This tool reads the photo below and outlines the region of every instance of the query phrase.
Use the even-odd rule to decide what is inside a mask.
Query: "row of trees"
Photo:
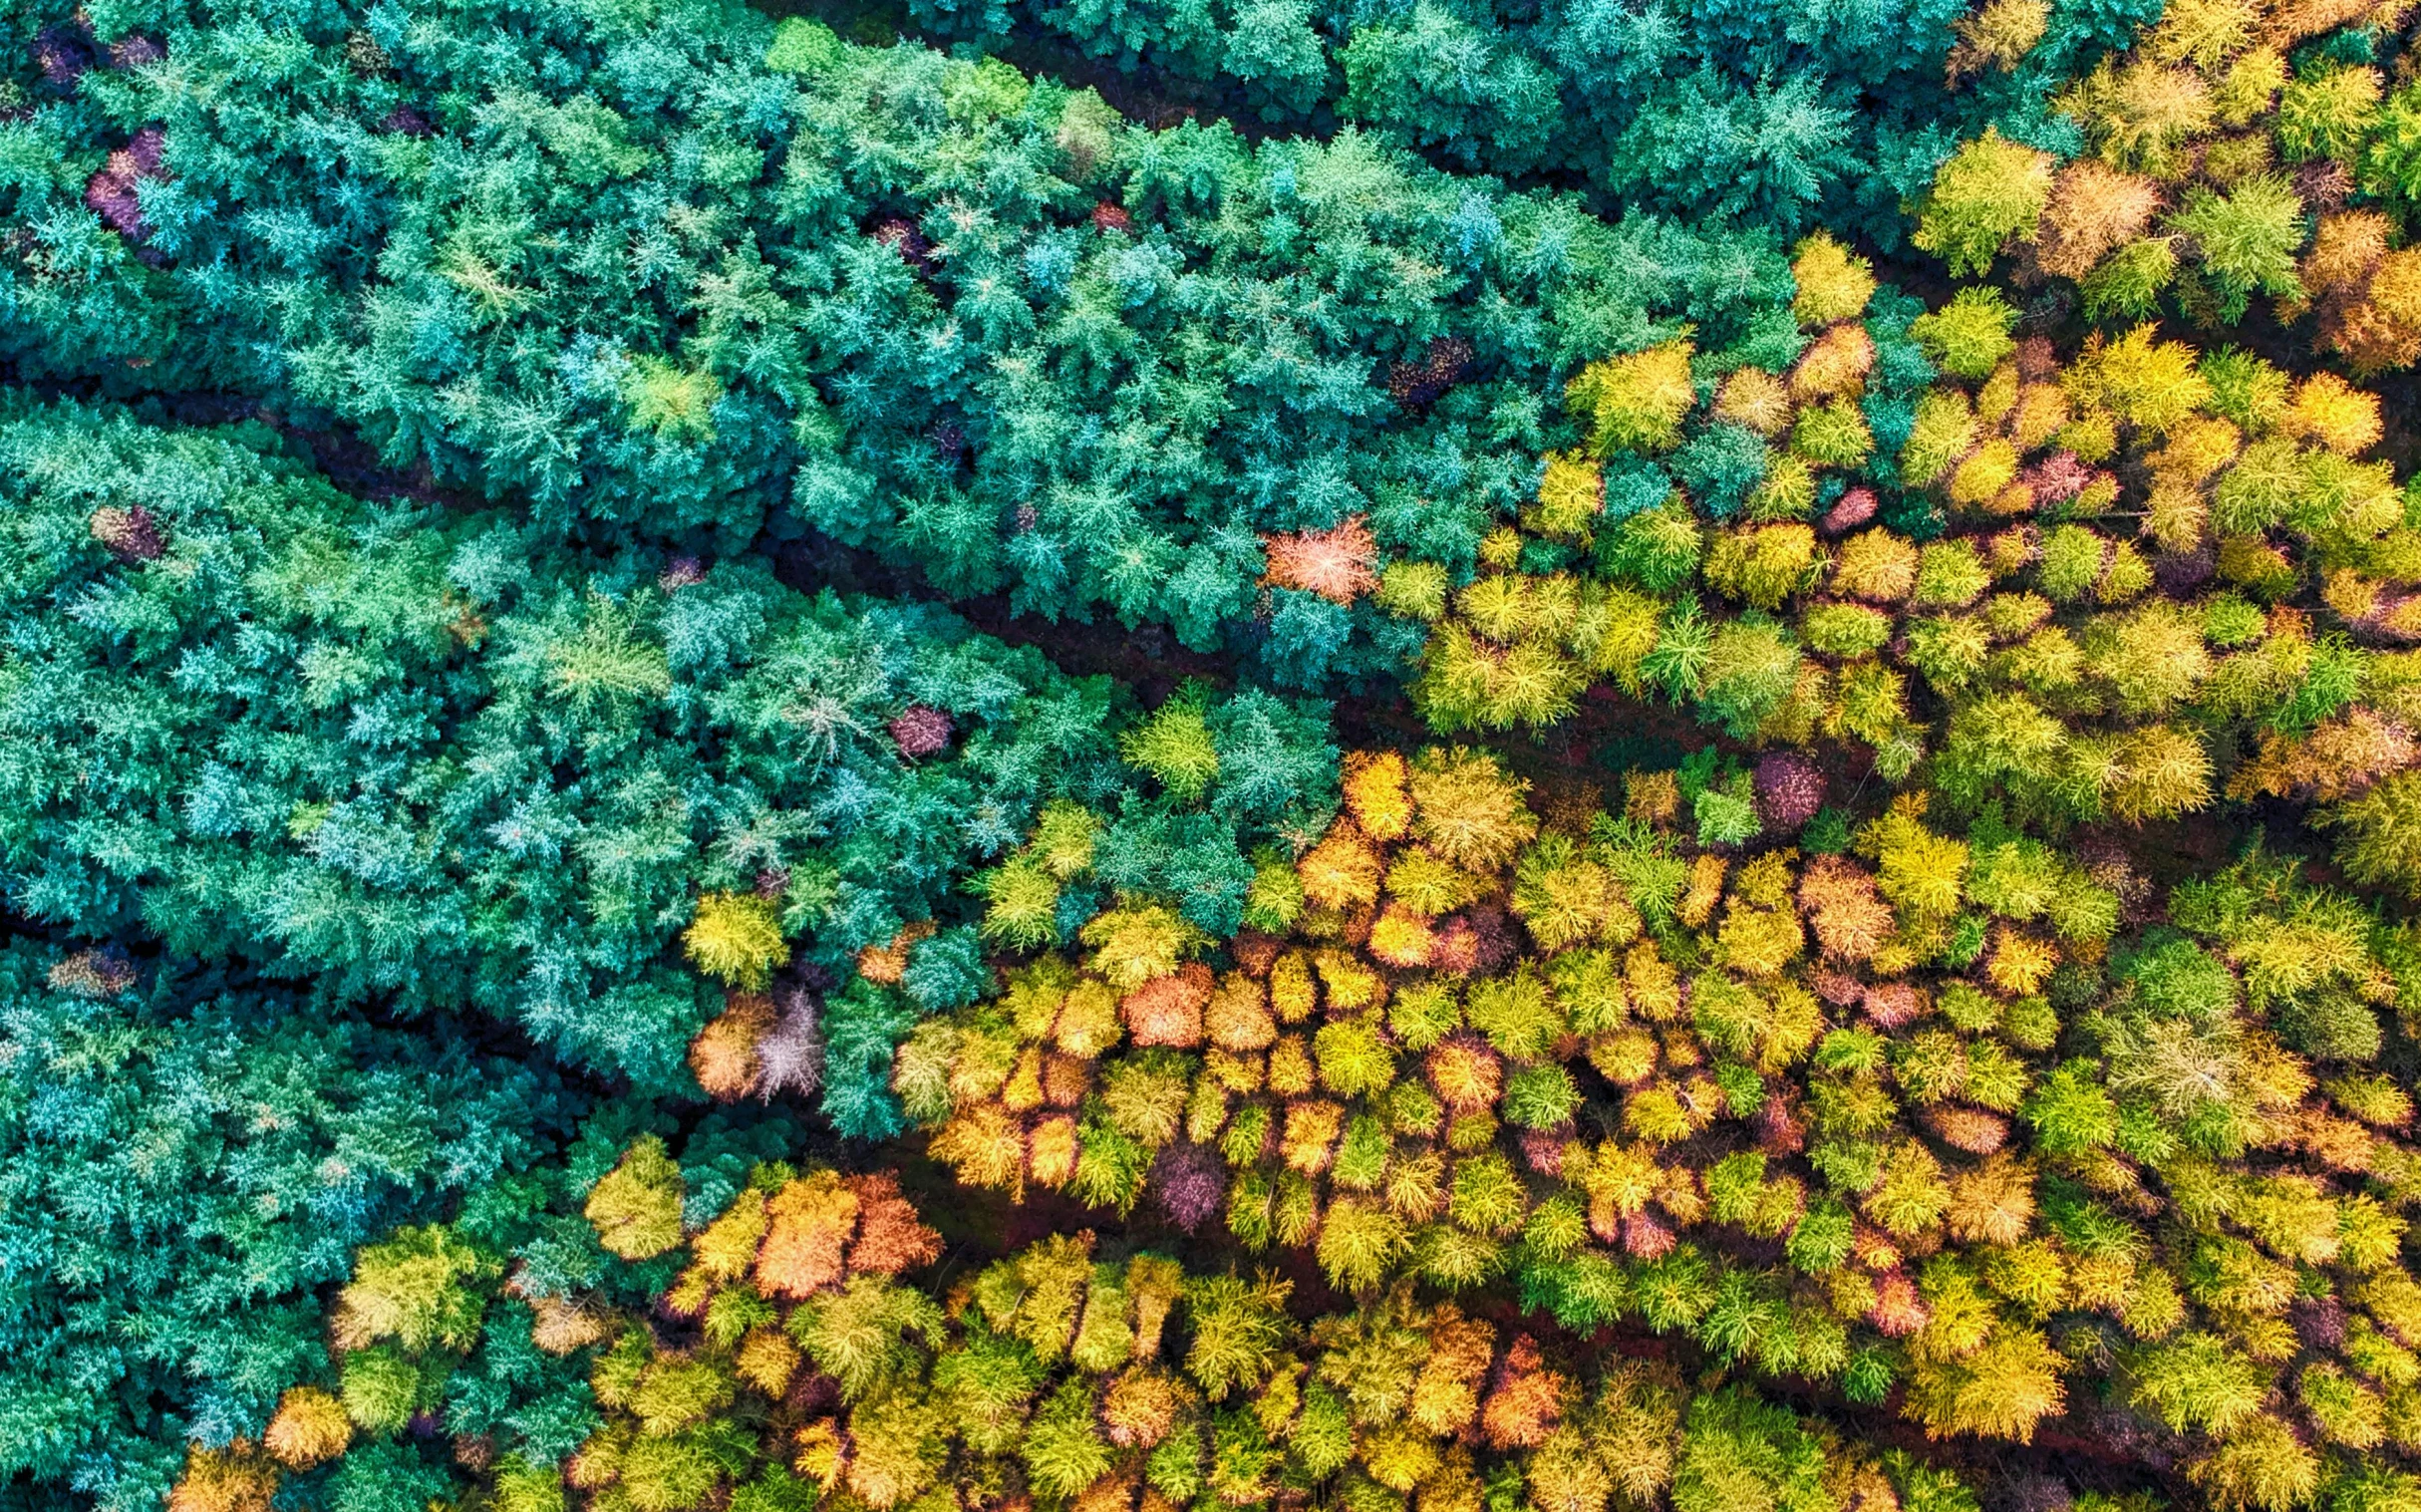
[[[2141,326],[2113,340],[2094,335],[2063,365],[2046,339],[2015,335],[2017,313],[1995,289],[1975,288],[1924,313],[1878,289],[1863,262],[1822,236],[1804,243],[1794,264],[1805,347],[1785,369],[1711,362],[1684,340],[1590,364],[1570,387],[1585,444],[1548,456],[1534,503],[1482,545],[1480,573],[1459,587],[1422,563],[1389,563],[1375,580],[1377,601],[1432,628],[1414,698],[1441,732],[1549,726],[1572,717],[1592,685],[1680,705],[1733,738],[1766,746],[1843,743],[1890,782],[1921,782],[1964,810],[1991,797],[2025,823],[2138,822],[2207,809],[2224,797],[2319,800],[2321,823],[2343,831],[2339,859],[2359,881],[2404,888],[2421,872],[2412,749],[2420,492],[2366,454],[2383,434],[2380,400],[2325,372],[2299,379],[2234,348],[2201,353]]]
[[[2408,1090],[2375,1064],[2402,1061],[2421,985],[2421,936],[2303,878],[2300,862],[2254,856],[2219,874],[2162,886],[2109,849],[2079,860],[1985,818],[1961,835],[1936,829],[1910,800],[1851,830],[1804,759],[1632,775],[1622,815],[1571,808],[1542,817],[1487,756],[1439,751],[1348,756],[1344,815],[1291,865],[1265,858],[1245,931],[1221,951],[1142,898],[1125,897],[1054,942],[1023,889],[1084,876],[1082,815],[1057,814],[994,878],[987,932],[1032,949],[983,1003],[918,1027],[897,1061],[900,1095],[965,1185],[1057,1189],[1123,1216],[1147,1198],[1175,1226],[1313,1254],[1332,1286],[1366,1297],[1400,1274],[1452,1294],[1510,1279],[1525,1305],[1584,1333],[1616,1323],[1684,1336],[1724,1362],[1896,1402],[1930,1432],[2027,1439],[2071,1402],[2114,1401],[2211,1447],[2208,1477],[2249,1474],[2218,1450],[2242,1439],[2315,1486],[2326,1457],[2421,1453],[2421,1292],[2403,1262],[2404,1212],[2421,1194]]]
[[[971,1001],[987,981],[965,876],[1021,839],[1045,802],[1072,798],[1113,816],[1101,842],[1105,878],[1177,899],[1194,928],[1233,930],[1253,875],[1241,855],[1284,827],[1326,817],[1335,775],[1324,711],[1252,692],[1187,704],[1187,743],[1174,756],[1120,734],[1139,718],[1131,695],[1103,679],[1074,679],[932,608],[846,601],[780,587],[764,562],[557,548],[509,514],[361,501],[336,491],[257,433],[168,431],[114,412],[21,406],[0,421],[0,613],[11,648],[0,668],[0,855],[11,912],[83,942],[258,968],[314,1000],[411,1016],[474,1009],[516,1026],[563,1058],[659,1095],[693,1088],[682,1054],[714,1002],[683,958],[774,996],[795,1054],[784,1076],[856,1137],[883,1137],[899,1125],[888,1087],[891,1046],[919,1015]],[[877,983],[851,967],[869,946],[896,947],[899,967]]]
[[[2232,326],[2262,297],[2363,372],[2411,362],[2412,76],[2395,4],[1737,5],[1020,7],[920,15],[962,41],[1041,31],[1324,131],[1256,142],[1220,123],[1151,128],[969,50],[863,46],[727,1],[161,7],[42,2],[15,15],[0,102],[0,1505],[636,1512],[1162,1512],[1343,1505],[1350,1512],[1977,1512],[1916,1446],[1951,1439],[2088,1446],[2223,1512],[2421,1507],[2421,1289],[2409,1257],[2421,898],[2421,487],[2373,457],[2400,417],[2340,377],[2164,338],[2155,313]],[[785,587],[762,549],[812,573],[839,545],[993,613],[1157,624],[1240,674],[1149,699],[978,632],[947,609]],[[1458,748],[1338,753],[1329,710],[1267,689],[1398,694],[1441,736],[1630,727],[1651,699],[1688,712],[1708,749],[1622,772]],[[1852,243],[1896,248],[1904,222],[1959,275],[2012,273],[1932,305],[1880,284]],[[2147,827],[2190,816],[2334,831],[2333,871],[2293,852]],[[346,494],[271,428],[369,440],[385,467]],[[1034,1205],[1186,1240],[1187,1263],[1087,1232],[1031,1245]],[[1757,1397],[1749,1376],[1902,1434],[1893,1453]],[[1997,1501],[2140,1512],[2022,1472],[1992,1474]],[[977,1215],[866,1168],[895,1161],[1011,1200]],[[2041,281],[2073,282],[2100,334],[2075,331]],[[267,421],[209,433],[162,422],[210,407]]]
[[[1395,138],[1457,167],[1495,174],[1574,174],[1620,200],[1686,217],[1724,216],[1793,233],[1817,221],[1899,244],[1899,201],[1921,186],[1954,134],[1972,136],[1988,122],[2052,144],[2065,134],[2043,103],[2065,76],[2088,68],[2160,12],[2157,6],[1918,0],[1793,13],[1698,3],[1644,5],[1615,0],[1555,0],[1531,8],[1442,0],[1380,6],[1310,3],[1074,4],[1064,0],[910,0],[915,20],[946,37],[995,44],[1023,27],[1126,71],[1209,84],[1228,105],[1274,122],[1334,117]]]
[[[633,1144],[610,1173],[553,1185],[552,1201],[489,1204],[480,1221],[407,1228],[362,1249],[337,1303],[329,1361],[301,1371],[262,1430],[192,1453],[175,1501],[195,1511],[265,1504],[274,1489],[350,1512],[432,1496],[522,1512],[583,1505],[671,1512],[710,1506],[759,1512],[837,1505],[878,1511],[964,1499],[1085,1508],[1261,1507],[1316,1496],[1368,1508],[1522,1506],[1571,1512],[1668,1503],[1679,1512],[1908,1506],[1912,1512],[1974,1512],[1976,1498],[1955,1478],[1731,1386],[1691,1394],[1672,1365],[1578,1355],[1399,1287],[1304,1325],[1280,1278],[1197,1267],[1081,1233],[1051,1238],[930,1289],[915,1284],[941,1247],[886,1175],[846,1176],[771,1160],[744,1170],[715,1160],[705,1183],[652,1136]],[[580,1248],[594,1259],[586,1275],[565,1275],[560,1256]],[[2360,1482],[2399,1491],[2405,1482],[2385,1471]]]
[[[49,966],[47,1004],[113,1003],[178,958],[272,978],[258,1036],[302,1003],[412,1014],[445,1047],[485,1011],[648,1094],[810,1095],[849,1136],[936,1123],[932,1149],[972,1184],[1060,1188],[1112,1212],[1143,1202],[1256,1249],[1304,1248],[1339,1288],[1367,1293],[1404,1274],[1453,1292],[1501,1281],[1571,1330],[1640,1325],[1749,1367],[1899,1402],[1933,1432],[2030,1435],[2081,1378],[2203,1444],[2217,1477],[2240,1440],[2292,1485],[2321,1485],[2335,1452],[2383,1452],[2421,1412],[2403,1364],[2409,1100],[2382,1017],[2418,991],[2407,933],[2272,862],[2160,892],[2120,845],[2066,854],[2015,829],[1976,792],[1932,817],[1921,793],[1857,812],[1803,755],[1633,773],[1620,817],[1581,804],[1541,814],[1493,758],[1456,751],[1336,760],[1316,711],[1191,687],[1148,713],[930,612],[803,597],[746,566],[552,547],[498,515],[352,500],[251,433],[173,432],[107,411],[25,407],[0,432],[9,489],[10,906],[91,945]],[[59,1477],[85,1452],[130,1474],[79,1342],[127,1303],[110,1268],[51,1272],[39,1332],[17,1463]],[[1696,405],[1685,356],[1653,347],[1580,389],[1602,427],[1683,426]],[[205,1442],[260,1408],[259,1384],[196,1334],[161,1355],[206,1388],[144,1387]],[[313,1316],[294,1294],[327,1273],[325,1245],[242,1294],[286,1319],[258,1348],[291,1359]],[[394,1194],[357,1208],[361,1223],[441,1207],[471,1175],[430,1176],[390,1155]],[[2223,1381],[2262,1412],[2184,1409],[2135,1379],[2170,1368]],[[201,1204],[254,1180],[289,1202],[297,1172],[176,1167]],[[2298,428],[2373,411],[2316,382],[2271,396]],[[29,1195],[61,1177],[31,1092],[17,1123]],[[1806,288],[1864,276],[1819,246],[1801,254]],[[1637,419],[1664,363],[1683,386],[1662,421]],[[544,1122],[491,1160],[526,1161],[561,1138]],[[47,1077],[87,1053],[60,1050],[14,1062]],[[256,1316],[234,1305],[207,1326],[251,1335]],[[307,1103],[338,1060],[294,1071]],[[192,1124],[139,1095],[127,1117]],[[1559,459],[1604,472],[1626,449]],[[2301,747],[2264,753],[2288,777]]]
[[[534,86],[527,54],[450,46],[446,10],[259,44],[240,18],[135,40],[34,94],[7,212],[34,229],[3,261],[19,369],[124,388],[210,387],[359,427],[398,464],[533,499],[541,533],[624,524],[693,552],[807,527],[871,551],[957,598],[1005,592],[1014,612],[1167,624],[1187,647],[1233,653],[1283,685],[1335,688],[1427,669],[1443,728],[1552,721],[1586,681],[1648,654],[1641,606],[1499,603],[1493,633],[1463,617],[1440,645],[1425,626],[1477,573],[1566,569],[1597,544],[1603,576],[1685,582],[1693,565],[1665,501],[1675,485],[1696,519],[1765,527],[1734,542],[1730,592],[1763,612],[1815,583],[1811,525],[1879,523],[1923,542],[1960,515],[1990,577],[2041,576],[2038,597],[2133,601],[2157,569],[2310,607],[2396,637],[2393,480],[2356,459],[2376,433],[2359,398],[2217,351],[2202,381],[2141,333],[2056,361],[2011,339],[2015,308],[1982,290],[1931,311],[1872,282],[1829,236],[1788,264],[1762,229],[1593,217],[1578,200],[1452,177],[1362,135],[1248,145],[1225,127],[1133,128],[1086,95],[918,47],[856,48],[806,20],[778,32],[706,4],[652,21],[639,51],[602,15],[544,15],[519,43],[553,59]],[[1966,268],[2042,214],[2052,154],[1993,134],[1955,156],[1920,211],[1920,237]],[[1689,620],[1666,682],[1743,735],[1775,716],[1811,724],[1782,627],[1735,628],[1712,648]],[[1866,678],[1831,725],[1903,767],[1925,749],[1889,679]],[[1917,640],[1952,683],[1974,684],[1986,649],[1960,631]],[[1827,645],[1896,639],[1868,615],[1827,613]],[[2008,52],[2002,4],[1961,46]],[[2393,225],[2362,233],[2390,287]],[[330,146],[262,158],[261,135]],[[125,196],[145,207],[133,229],[104,224]],[[2214,222],[2197,245],[2252,244]]]
[[[1787,269],[1764,235],[1635,216],[1608,224],[1578,198],[1446,175],[1367,134],[1252,145],[1222,124],[1153,132],[1121,121],[1093,95],[916,46],[859,48],[802,19],[775,32],[733,0],[695,0],[628,14],[543,1],[504,12],[418,0],[294,27],[249,4],[141,33],[130,15],[90,33],[63,2],[11,20],[80,49],[91,66],[28,82],[0,186],[0,214],[26,231],[0,251],[0,350],[21,374],[131,392],[210,390],[358,429],[393,465],[527,503],[543,531],[623,530],[700,553],[811,527],[914,567],[952,597],[1005,592],[1020,612],[1168,624],[1189,647],[1228,650],[1299,686],[1399,665],[1418,637],[1276,571],[1270,539],[1362,519],[1391,553],[1416,548],[1465,572],[1491,521],[1517,510],[1556,423],[1540,401],[1590,357],[1671,336],[1686,317],[1707,345],[1789,338]]]
[[[25,1509],[75,1503],[126,1512],[158,1508],[188,1444],[258,1434],[284,1388],[324,1360],[321,1297],[353,1271],[353,1251],[402,1224],[428,1223],[533,1184],[562,1183],[565,1144],[601,1099],[542,1058],[441,1020],[410,1026],[313,1001],[308,991],[236,968],[200,967],[14,937],[0,947],[0,1505]],[[610,1165],[629,1126],[627,1108],[596,1123]]]

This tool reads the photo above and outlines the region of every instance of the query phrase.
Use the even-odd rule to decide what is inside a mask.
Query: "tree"
[[[1918,210],[1919,227],[1910,239],[1920,248],[1944,258],[1955,275],[1985,274],[2009,237],[2032,238],[2051,193],[2052,161],[2049,154],[2006,140],[1989,128],[1983,136],[1962,147],[1939,169]]]
[[[753,894],[718,892],[700,898],[697,913],[683,937],[686,953],[699,969],[731,986],[757,991],[765,985],[771,970],[787,963],[790,950],[781,937],[776,912],[770,901]]]
[[[2162,201],[2153,180],[2117,170],[2096,157],[2079,158],[2061,169],[2046,203],[2032,252],[2042,270],[2055,276],[2085,281],[2146,231]]]
[[[2413,890],[2417,836],[2421,836],[2421,782],[2408,772],[2399,772],[2380,781],[2361,796],[2324,810],[2320,821],[2340,831],[2336,854],[2349,875],[2363,883]]]
[[[2009,334],[2017,315],[1997,290],[1987,287],[1968,287],[1963,289],[1942,309],[1920,316],[1910,324],[1910,333],[1947,372],[1968,379],[1983,379],[2016,348]]]
[[[340,1296],[335,1332],[341,1344],[354,1349],[392,1338],[404,1350],[416,1354],[435,1349],[463,1350],[476,1338],[486,1301],[474,1284],[494,1279],[494,1260],[442,1226],[402,1229],[393,1239],[364,1248],[356,1262],[355,1277]],[[653,1153],[663,1160],[660,1144]]]
[[[2282,157],[2293,163],[2320,158],[2353,160],[2377,114],[2383,92],[2381,77],[2375,69],[2356,67],[2320,67],[2293,78],[2279,96],[2274,132]]]
[[[278,1408],[262,1435],[262,1447],[288,1469],[306,1470],[342,1454],[350,1444],[353,1427],[339,1400],[319,1387],[303,1385],[288,1388],[280,1397]]]
[[[1654,453],[1670,449],[1678,438],[1678,423],[1696,401],[1688,370],[1693,347],[1682,340],[1595,363],[1574,380],[1567,393],[1568,404],[1589,423],[1591,447],[1600,457],[1620,452]]]
[[[2244,180],[2224,195],[2198,185],[2170,220],[2177,229],[2196,240],[2203,270],[2217,296],[2221,318],[2231,323],[2241,318],[2254,292],[2296,298],[2306,293],[2295,273],[2295,256],[2306,239],[2302,203],[2283,174],[2263,174]]]
[[[2318,1457],[2295,1437],[2289,1426],[2267,1414],[2253,1418],[2242,1432],[2190,1466],[2190,1472],[2219,1505],[2257,1512],[2279,1512],[2306,1503],[2320,1482]]]
[[[1185,1367],[1213,1402],[1222,1400],[1239,1388],[1255,1388],[1269,1378],[1292,1329],[1284,1310],[1290,1284],[1266,1275],[1250,1280],[1230,1275],[1193,1278],[1187,1284],[1186,1296],[1192,1327]]]
[[[1452,864],[1477,870],[1501,865],[1536,832],[1536,820],[1521,800],[1526,784],[1505,774],[1490,756],[1476,752],[1434,750],[1423,753],[1413,763],[1409,786],[1416,808],[1412,832]]]
[[[1186,803],[1200,800],[1219,771],[1219,756],[1198,698],[1181,697],[1163,705],[1152,717],[1131,729],[1121,741],[1121,756],[1130,763],[1152,774],[1172,796]]]
[[[1533,53],[1443,7],[1421,4],[1396,23],[1357,27],[1339,57],[1346,84],[1340,112],[1349,118],[1394,127],[1422,144],[1438,143],[1459,159],[1510,166],[1535,162],[1552,147],[1562,125],[1562,110],[1551,75]]]
[[[1854,254],[1826,232],[1818,231],[1801,240],[1791,268],[1796,288],[1792,309],[1802,325],[1824,326],[1864,315],[1877,286],[1869,260]]]
[[[1692,1400],[1683,1421],[1680,1452],[1674,1465],[1671,1494],[1676,1512],[1705,1512],[1734,1507],[1764,1512],[1795,1512],[1828,1504],[1822,1481],[1827,1459],[1821,1446],[1791,1415],[1735,1387],[1705,1394]]]
[[[682,1231],[682,1177],[660,1139],[650,1136],[635,1143],[590,1194],[584,1210],[605,1248],[625,1259],[640,1260],[664,1253],[679,1244]]]

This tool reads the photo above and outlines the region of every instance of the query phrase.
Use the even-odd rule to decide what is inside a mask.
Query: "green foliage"
[[[2090,1079],[2091,1067],[2074,1061],[2056,1067],[2028,1097],[2021,1113],[2036,1130],[2038,1143],[2050,1154],[2083,1155],[2107,1146],[2117,1135],[2116,1108],[2105,1090]]]
[[[702,575],[663,558],[536,550],[506,517],[368,505],[336,493],[254,433],[175,433],[98,411],[19,410],[0,429],[12,467],[7,617],[28,627],[62,597],[90,596],[96,609],[8,669],[10,744],[42,758],[8,766],[7,887],[26,915],[92,940],[140,927],[198,957],[311,975],[334,1002],[392,1004],[410,1015],[468,1007],[519,1023],[565,1057],[660,1090],[692,1085],[682,1057],[713,999],[670,946],[739,988],[761,987],[786,960],[854,978],[857,954],[936,916],[948,928],[905,942],[897,991],[861,981],[822,1005],[823,1106],[850,1132],[896,1128],[888,1066],[905,1016],[961,1003],[981,985],[960,884],[982,860],[1008,850],[1047,801],[1077,790],[1109,811],[1043,847],[1052,866],[1076,854],[1112,885],[1168,892],[1208,926],[1233,929],[1253,879],[1235,838],[1319,807],[1335,778],[1319,714],[1257,693],[1205,702],[1193,711],[1218,758],[1199,811],[1146,797],[1116,756],[1123,700],[938,614],[784,590],[761,565],[727,564]],[[90,534],[95,495],[144,501],[163,545],[158,561],[122,561]],[[915,709],[917,739],[939,719],[948,748],[908,750],[890,724]]]
[[[2104,1438],[2220,1508],[2402,1508],[2421,1484],[2421,1292],[2407,1264],[2421,818],[2421,520],[2400,387],[2347,384],[2421,357],[2411,38],[2323,7],[1924,1],[1824,15],[1726,6],[911,3],[949,50],[713,0],[289,14],[234,0],[206,12],[27,11],[0,110],[0,888],[12,937],[0,956],[0,1504],[256,1512],[260,1507],[929,1512],[946,1505],[1460,1512],[1981,1507],[1940,1455],[1874,1450],[1749,1388],[1773,1376],[1954,1436]],[[1107,62],[1176,124],[1127,124],[1096,95],[981,55],[1010,36]],[[1976,281],[1929,311],[1841,240],[1890,256],[1905,240]],[[1326,710],[1266,689],[1342,692],[1382,747],[1340,759]],[[2272,361],[2162,334],[2244,321],[2262,299]],[[1434,730],[1548,737],[1412,754],[1396,702]],[[2333,873],[2269,849],[2303,824],[2335,835]],[[1168,1230],[1272,1274],[1138,1250]],[[950,1245],[882,1173],[902,1150]],[[843,1140],[852,1175],[787,1162]]]
[[[2362,795],[2323,813],[2320,821],[2339,831],[2335,855],[2350,877],[2360,882],[2391,888],[2409,896],[2421,896],[2421,779],[2409,772],[2396,772]]]
[[[1712,199],[1796,220],[1847,179],[1832,152],[1869,69],[1910,69],[1903,52],[1855,41],[1829,105],[1782,81],[1753,85],[1748,130],[1704,78],[1667,102],[1696,124],[1657,150],[1703,185],[1670,203],[1688,217],[1601,221],[1577,194],[1541,195],[1440,171],[1404,147],[1479,133],[1517,159],[1571,151],[1555,128],[1562,71],[1439,5],[1335,33],[1286,0],[1078,28],[1127,62],[1166,45],[1297,111],[1324,99],[1378,129],[1254,143],[1225,123],[1157,131],[1121,121],[1092,93],[924,45],[864,46],[798,17],[780,27],[733,0],[687,0],[628,14],[542,0],[514,19],[504,51],[464,44],[488,23],[449,0],[413,0],[376,21],[299,27],[250,3],[175,25],[176,69],[94,68],[26,140],[0,210],[65,240],[0,265],[10,320],[0,351],[29,376],[109,392],[219,392],[357,430],[390,467],[530,510],[535,537],[638,540],[734,554],[760,534],[832,536],[955,599],[1001,593],[1016,612],[1167,627],[1186,648],[1247,660],[1287,687],[1398,672],[1414,652],[1375,603],[1357,539],[1461,578],[1492,516],[1511,513],[1549,437],[1536,400],[1607,350],[1666,340],[1686,317],[1733,341],[1788,334],[1786,265],[1765,236],[1698,213]],[[164,134],[166,166],[126,173],[116,229],[84,200],[94,171],[147,128]],[[1738,171],[1707,169],[1704,144],[1721,141]],[[263,153],[260,144],[308,138],[326,151]],[[1259,362],[1274,351],[1296,376],[1273,386]],[[1356,246],[1401,262],[1375,277]]]
[[[328,1307],[351,1272],[340,1314],[362,1308],[392,1341],[454,1344],[479,1330],[494,1264],[480,1247],[426,1224],[475,1196],[501,1214],[533,1192],[562,1191],[559,1152],[587,1098],[539,1059],[517,1064],[454,1030],[398,1026],[318,1004],[291,989],[213,970],[149,963],[126,971],[83,955],[19,939],[0,952],[0,1019],[13,1053],[0,1076],[0,1198],[19,1255],[0,1336],[0,1466],[36,1499],[57,1497],[77,1466],[110,1465],[122,1505],[155,1504],[175,1476],[188,1434],[259,1435],[286,1384],[322,1373]],[[363,1374],[363,1406],[386,1414],[419,1399],[422,1382],[406,1370],[373,1403]],[[594,1250],[575,1232],[555,1251],[558,1264],[587,1265]]]
[[[1198,698],[1182,697],[1170,701],[1122,737],[1120,749],[1123,759],[1153,775],[1169,793],[1185,803],[1198,802],[1220,772],[1218,752]]]
[[[2225,194],[2197,186],[2172,221],[2178,229],[2195,238],[2202,254],[2202,269],[2218,297],[2221,319],[2231,323],[2242,317],[2254,293],[2291,297],[2305,292],[2295,273],[2294,254],[2305,239],[2302,204],[2285,175],[2266,173],[2244,181]]]
[[[2144,18],[2140,6],[2082,12],[2034,6],[2030,24],[1977,27],[1956,7],[1923,5],[1893,9],[1888,24],[1839,17],[1789,25],[1781,17],[1679,10],[1654,24],[1585,7],[1498,14],[1431,2],[1371,13],[1320,2],[1167,8],[1023,0],[977,8],[922,0],[910,10],[918,26],[969,46],[991,46],[1022,30],[1123,70],[1177,79],[1236,113],[1298,128],[1316,111],[1416,144],[1436,157],[1483,172],[1575,174],[1611,198],[1690,219],[1739,219],[1792,232],[1814,219],[1898,238],[1892,204],[1906,188],[1896,158],[1909,135],[1948,119],[1974,126],[2003,110],[2039,126],[2042,89]]]
[[[2052,170],[2047,155],[1989,130],[1980,138],[1962,147],[1939,170],[1920,208],[1918,228],[1911,238],[1915,246],[1945,259],[1954,275],[1979,275],[1987,272],[2005,239],[2031,236],[2048,199]]]
[[[1672,1487],[1674,1512],[1816,1512],[1835,1503],[1822,1482],[1826,1459],[1820,1444],[1790,1414],[1735,1387],[1694,1397],[1687,1412]]]
[[[2158,314],[2161,294],[2172,286],[2180,261],[2172,238],[2152,237],[2129,242],[2082,279],[2080,288],[2087,317],[2100,322],[2120,323],[2145,319]]]
[[[661,1140],[651,1136],[636,1142],[614,1169],[601,1179],[589,1196],[584,1210],[605,1249],[626,1260],[646,1260],[674,1248],[682,1238],[683,1187],[680,1172]],[[426,1348],[426,1339],[417,1343],[406,1333],[407,1347]],[[367,1277],[373,1254],[366,1254],[363,1263]]]
[[[1961,289],[1948,304],[1913,321],[1908,331],[1944,370],[1962,378],[1981,380],[2015,349],[2010,333],[2018,315],[1997,288],[1972,286]]]
[[[2260,1408],[2267,1388],[2266,1374],[2251,1361],[2212,1336],[2196,1334],[2146,1349],[2132,1363],[2134,1401],[2177,1430],[2198,1428],[2223,1437]]]

